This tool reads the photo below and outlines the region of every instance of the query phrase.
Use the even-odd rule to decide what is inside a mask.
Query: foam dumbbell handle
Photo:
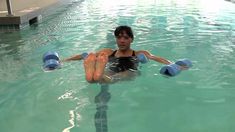
[[[141,53],[137,55],[137,58],[140,63],[144,63],[143,64],[148,62],[148,58],[144,55],[146,54]]]
[[[44,64],[47,60],[53,59],[59,61],[59,56],[57,52],[53,51],[50,51],[46,52],[43,56],[43,60]]]
[[[179,65],[175,64],[171,64],[169,65],[163,66],[160,70],[160,74],[168,76],[172,76],[170,77],[175,76],[180,73],[181,70]]]
[[[58,61],[54,59],[48,59],[50,60],[46,60],[43,66],[43,69],[47,71],[50,70],[54,70],[55,69],[60,68],[60,64],[59,61]]]
[[[188,59],[181,59],[176,62],[174,63],[180,66],[188,67],[188,68],[192,67],[192,62]]]

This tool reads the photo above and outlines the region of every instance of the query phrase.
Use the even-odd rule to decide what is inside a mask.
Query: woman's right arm
[[[97,52],[96,51],[96,56],[97,56],[102,53],[104,53],[108,56],[112,54],[113,52],[113,50],[109,48],[106,48],[101,50]]]
[[[80,60],[84,59],[84,54],[83,56],[84,53],[76,55],[75,55],[65,59],[61,60],[61,62],[73,61]],[[103,49],[95,53],[97,57],[100,53],[104,53],[108,55],[108,56],[112,54],[113,50],[111,49],[105,48],[107,49]]]
[[[61,60],[61,62],[65,62],[70,61],[80,60],[84,58],[83,57],[82,54],[77,54],[79,55],[75,55],[65,59]]]

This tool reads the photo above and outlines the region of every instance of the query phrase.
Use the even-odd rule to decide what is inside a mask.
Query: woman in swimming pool
[[[118,78],[125,79],[133,75],[134,71],[137,71],[138,63],[137,59],[137,55],[142,53],[149,59],[165,64],[170,64],[171,62],[161,57],[155,56],[144,50],[136,51],[135,52],[132,48],[131,50],[131,44],[134,40],[134,36],[131,27],[127,26],[120,26],[115,29],[114,34],[116,38],[116,41],[118,49],[117,50],[109,49],[103,49],[95,53],[90,53],[86,58],[84,61],[84,64],[86,79],[89,82],[98,82],[102,81],[107,82],[113,81],[110,75],[113,76],[118,76]],[[82,59],[82,55],[76,55],[71,57],[64,60],[63,61],[77,60],[81,60]],[[109,71],[107,72],[106,73],[105,68],[107,63],[109,63],[109,67],[108,65]]]

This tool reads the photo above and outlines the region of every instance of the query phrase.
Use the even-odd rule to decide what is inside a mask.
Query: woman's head
[[[131,38],[132,38],[133,41],[134,37],[133,32],[131,28],[132,27],[126,26],[119,26],[115,29],[114,33],[115,37],[116,37],[126,34]]]
[[[132,42],[134,38],[134,36],[131,28],[127,26],[119,26],[119,28],[118,26],[114,32],[114,34],[116,38],[116,42],[119,49],[120,50],[124,50],[122,51],[128,50],[130,49],[130,45]]]

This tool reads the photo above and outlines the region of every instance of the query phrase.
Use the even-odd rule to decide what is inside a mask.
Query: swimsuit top
[[[137,70],[138,64],[137,57],[135,55],[135,51],[133,51],[132,56],[126,57],[115,57],[115,53],[118,51],[116,49],[109,57],[109,69],[114,72],[119,73],[117,72],[122,72],[128,70],[134,71]]]

